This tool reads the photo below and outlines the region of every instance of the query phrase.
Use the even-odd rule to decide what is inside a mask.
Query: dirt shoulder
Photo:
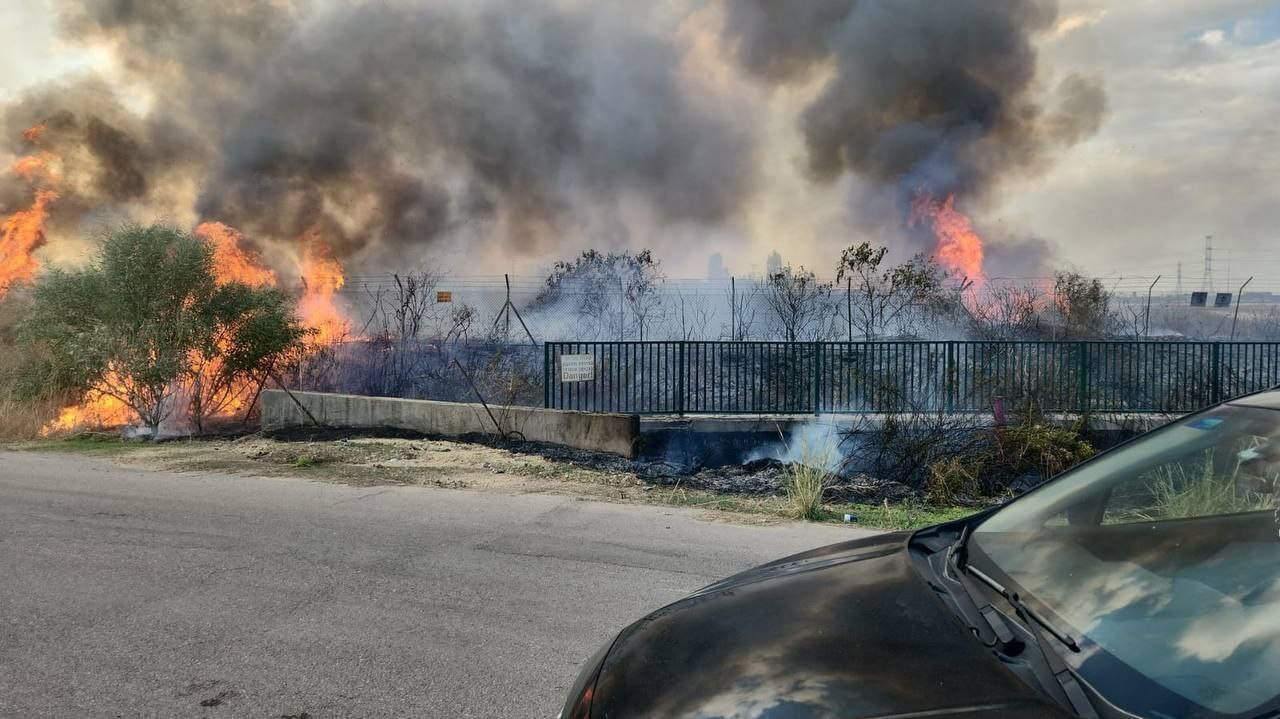
[[[702,508],[705,519],[762,525],[792,519],[784,496],[726,493],[648,482],[631,472],[583,465],[570,459],[557,459],[480,444],[439,439],[354,436],[292,441],[255,435],[231,439],[205,439],[147,443],[100,436],[87,436],[9,444],[9,449],[87,454],[108,458],[125,465],[151,469],[225,472],[244,476],[295,477],[360,486],[406,485],[505,493],[546,493],[576,496],[591,500]],[[961,516],[970,510],[951,507],[931,507],[913,503],[828,506],[829,521],[841,521],[850,513],[857,525],[887,529],[914,528]]]

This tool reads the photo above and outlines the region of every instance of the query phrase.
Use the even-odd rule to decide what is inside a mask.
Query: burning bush
[[[277,361],[300,348],[307,333],[295,316],[292,299],[276,289],[223,280],[214,269],[215,247],[206,239],[164,226],[128,226],[106,235],[93,261],[82,270],[50,270],[35,287],[32,306],[18,336],[36,364],[27,371],[40,377],[45,387],[74,393],[84,400],[77,406],[66,408],[54,427],[69,428],[81,423],[81,414],[97,412],[96,424],[121,424],[137,419],[158,437],[160,425],[182,406],[190,423],[199,430],[209,416],[233,413],[250,402]]]

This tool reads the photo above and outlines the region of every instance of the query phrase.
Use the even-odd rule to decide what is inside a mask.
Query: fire
[[[40,268],[33,254],[35,250],[45,244],[46,238],[44,230],[49,205],[59,198],[57,192],[42,189],[37,191],[33,205],[28,209],[18,211],[5,220],[0,237],[0,297],[4,296],[14,284],[32,279]]]
[[[55,183],[59,178],[58,174],[55,168],[58,158],[53,154],[46,152],[41,152],[36,154],[24,156],[15,161],[11,168],[14,172],[29,182],[33,182],[42,179]]]
[[[134,412],[121,400],[105,391],[105,387],[122,386],[119,376],[110,371],[99,387],[89,390],[81,404],[62,408],[57,418],[41,429],[41,434],[45,436],[54,433],[66,432],[85,427],[115,427],[127,424],[133,420]]]
[[[277,282],[276,273],[264,265],[260,256],[242,246],[244,240],[243,236],[238,230],[223,223],[211,221],[202,223],[196,227],[195,233],[210,243],[214,252],[214,268],[215,278],[219,285],[234,282],[238,282],[254,287],[275,286]]]
[[[983,240],[973,228],[970,219],[954,207],[954,195],[949,195],[941,202],[927,192],[920,192],[913,198],[908,227],[928,221],[937,240],[935,256],[943,268],[974,283],[981,283],[985,278],[983,267],[984,257]]]
[[[198,406],[202,420],[208,417],[233,417],[246,410],[257,393],[260,379],[239,379],[229,382],[219,380],[220,359],[216,356],[206,357],[202,352],[193,351],[188,360],[190,378],[184,381],[173,401]],[[212,245],[215,280],[220,284],[239,282],[253,286],[274,286],[277,281],[276,274],[265,266],[257,254],[245,248],[243,235],[236,229],[220,222],[205,222],[196,227],[195,232]],[[42,429],[42,434],[71,431],[83,427],[111,427],[129,424],[135,419],[133,411],[116,397],[102,389],[91,389],[80,404],[61,409],[58,417]],[[123,383],[117,374],[109,373],[99,387],[122,387]]]
[[[222,367],[217,356],[208,357],[196,350],[189,359],[193,379],[183,391],[199,414],[214,417],[231,417],[247,410],[265,378],[240,378],[229,382],[217,380]],[[207,221],[197,226],[194,231],[212,246],[214,279],[220,285],[237,282],[254,287],[276,286],[277,281],[276,273],[264,265],[261,257],[244,246],[244,237],[238,230],[221,222]],[[226,351],[229,339],[218,339],[218,346]],[[203,416],[197,419],[197,425],[203,420]]]
[[[22,136],[25,141],[33,144],[39,141],[47,128],[46,124],[42,122],[29,128],[22,133]]]
[[[310,340],[313,346],[340,340],[349,333],[350,324],[336,303],[336,293],[345,283],[342,265],[336,260],[318,228],[311,228],[299,238],[299,261],[304,291],[297,305],[297,312],[303,324],[317,330]],[[239,378],[229,381],[219,376],[219,357],[193,351],[188,358],[189,376],[176,389],[175,402],[190,403],[197,430],[202,420],[212,417],[235,417],[248,410],[267,376]],[[212,246],[215,280],[220,284],[239,282],[257,287],[276,286],[278,278],[257,253],[246,248],[243,233],[221,222],[209,221],[197,226],[194,231]],[[108,427],[128,424],[135,420],[133,411],[109,392],[93,388],[79,405],[63,408],[58,417],[41,430],[44,434],[69,431],[84,427]],[[122,385],[118,376],[111,372],[100,385],[104,388]]]
[[[0,229],[0,297],[4,296],[14,284],[32,279],[40,268],[33,253],[46,242],[45,225],[49,212],[49,207],[60,195],[51,187],[43,187],[36,190],[33,203],[29,208],[15,212],[6,219]],[[59,177],[56,167],[59,157],[47,152],[41,152],[19,158],[10,169],[32,184],[43,179],[46,184],[56,183]],[[34,144],[43,134],[45,127],[43,122],[23,132],[23,139]]]
[[[299,239],[301,247],[300,267],[304,290],[303,295],[298,303],[298,313],[304,324],[317,330],[311,341],[317,344],[327,344],[343,338],[349,333],[350,325],[335,302],[335,295],[345,282],[342,265],[333,257],[331,249],[323,239],[318,228],[313,227],[305,232]]]
[[[335,295],[345,282],[342,267],[316,227],[299,237],[299,260],[304,290],[297,307],[302,323],[317,330],[311,341],[316,345],[337,341],[347,335],[350,325],[335,302]],[[220,359],[195,350],[188,359],[189,376],[176,388],[175,402],[190,403],[197,427],[208,417],[232,417],[248,410],[266,376],[228,380],[220,376]],[[36,190],[33,206],[15,213],[4,222],[0,245],[0,297],[15,283],[33,278],[39,267],[33,253],[46,242],[44,228],[50,204],[59,198],[56,190],[45,187]],[[196,226],[195,233],[205,239],[213,250],[213,272],[218,285],[238,282],[255,287],[277,286],[278,278],[257,253],[247,248],[241,232],[221,222],[209,221]],[[63,408],[57,417],[42,429],[42,435],[85,427],[113,427],[132,423],[135,413],[109,388],[125,386],[120,376],[110,371],[99,385],[90,389],[78,405]],[[59,180],[58,157],[45,151],[19,158],[11,169],[32,184],[53,184]],[[35,143],[44,132],[44,125],[37,125],[22,134],[28,142]]]

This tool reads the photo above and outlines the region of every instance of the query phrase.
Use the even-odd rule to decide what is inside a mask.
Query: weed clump
[[[827,490],[835,483],[835,476],[830,468],[835,464],[835,442],[832,436],[824,438],[801,438],[798,449],[799,461],[789,467],[784,477],[784,489],[791,515],[797,519],[816,521],[823,520],[826,514],[825,497]]]
[[[1034,419],[1029,419],[1018,424],[993,429],[988,442],[974,444],[966,451],[935,461],[929,465],[924,491],[926,498],[937,503],[973,502],[982,498],[1001,496],[1044,481],[1092,457],[1096,452],[1095,448],[1081,436],[1077,428],[1051,425]]]

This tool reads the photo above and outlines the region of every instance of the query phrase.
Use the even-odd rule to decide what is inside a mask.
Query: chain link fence
[[[899,337],[924,337],[938,339],[1028,339],[1014,335],[1028,329],[1001,325],[1015,309],[1000,306],[1016,297],[1021,286],[993,281],[965,294],[967,306],[987,308],[979,313],[937,313],[935,307],[909,307],[893,322],[866,330],[867,315],[856,289],[836,283],[825,293],[806,298],[804,312],[779,308],[770,299],[768,283],[761,278],[665,279],[637,298],[622,281],[591,286],[562,286],[550,291],[545,278],[522,276],[451,277],[425,274],[418,300],[430,300],[430,313],[443,318],[431,331],[440,337],[457,335],[465,340],[514,342],[577,341],[853,341]],[[1269,340],[1280,334],[1280,303],[1256,301],[1235,309],[1191,307],[1184,296],[1156,296],[1148,308],[1143,297],[1114,297],[1115,337],[1128,338]],[[352,335],[364,337],[380,331],[379,318],[403,291],[404,275],[350,276],[339,296],[352,320]],[[1045,312],[1036,339],[1056,339],[1051,295],[1040,292]],[[975,333],[975,325],[990,324],[993,334]]]

